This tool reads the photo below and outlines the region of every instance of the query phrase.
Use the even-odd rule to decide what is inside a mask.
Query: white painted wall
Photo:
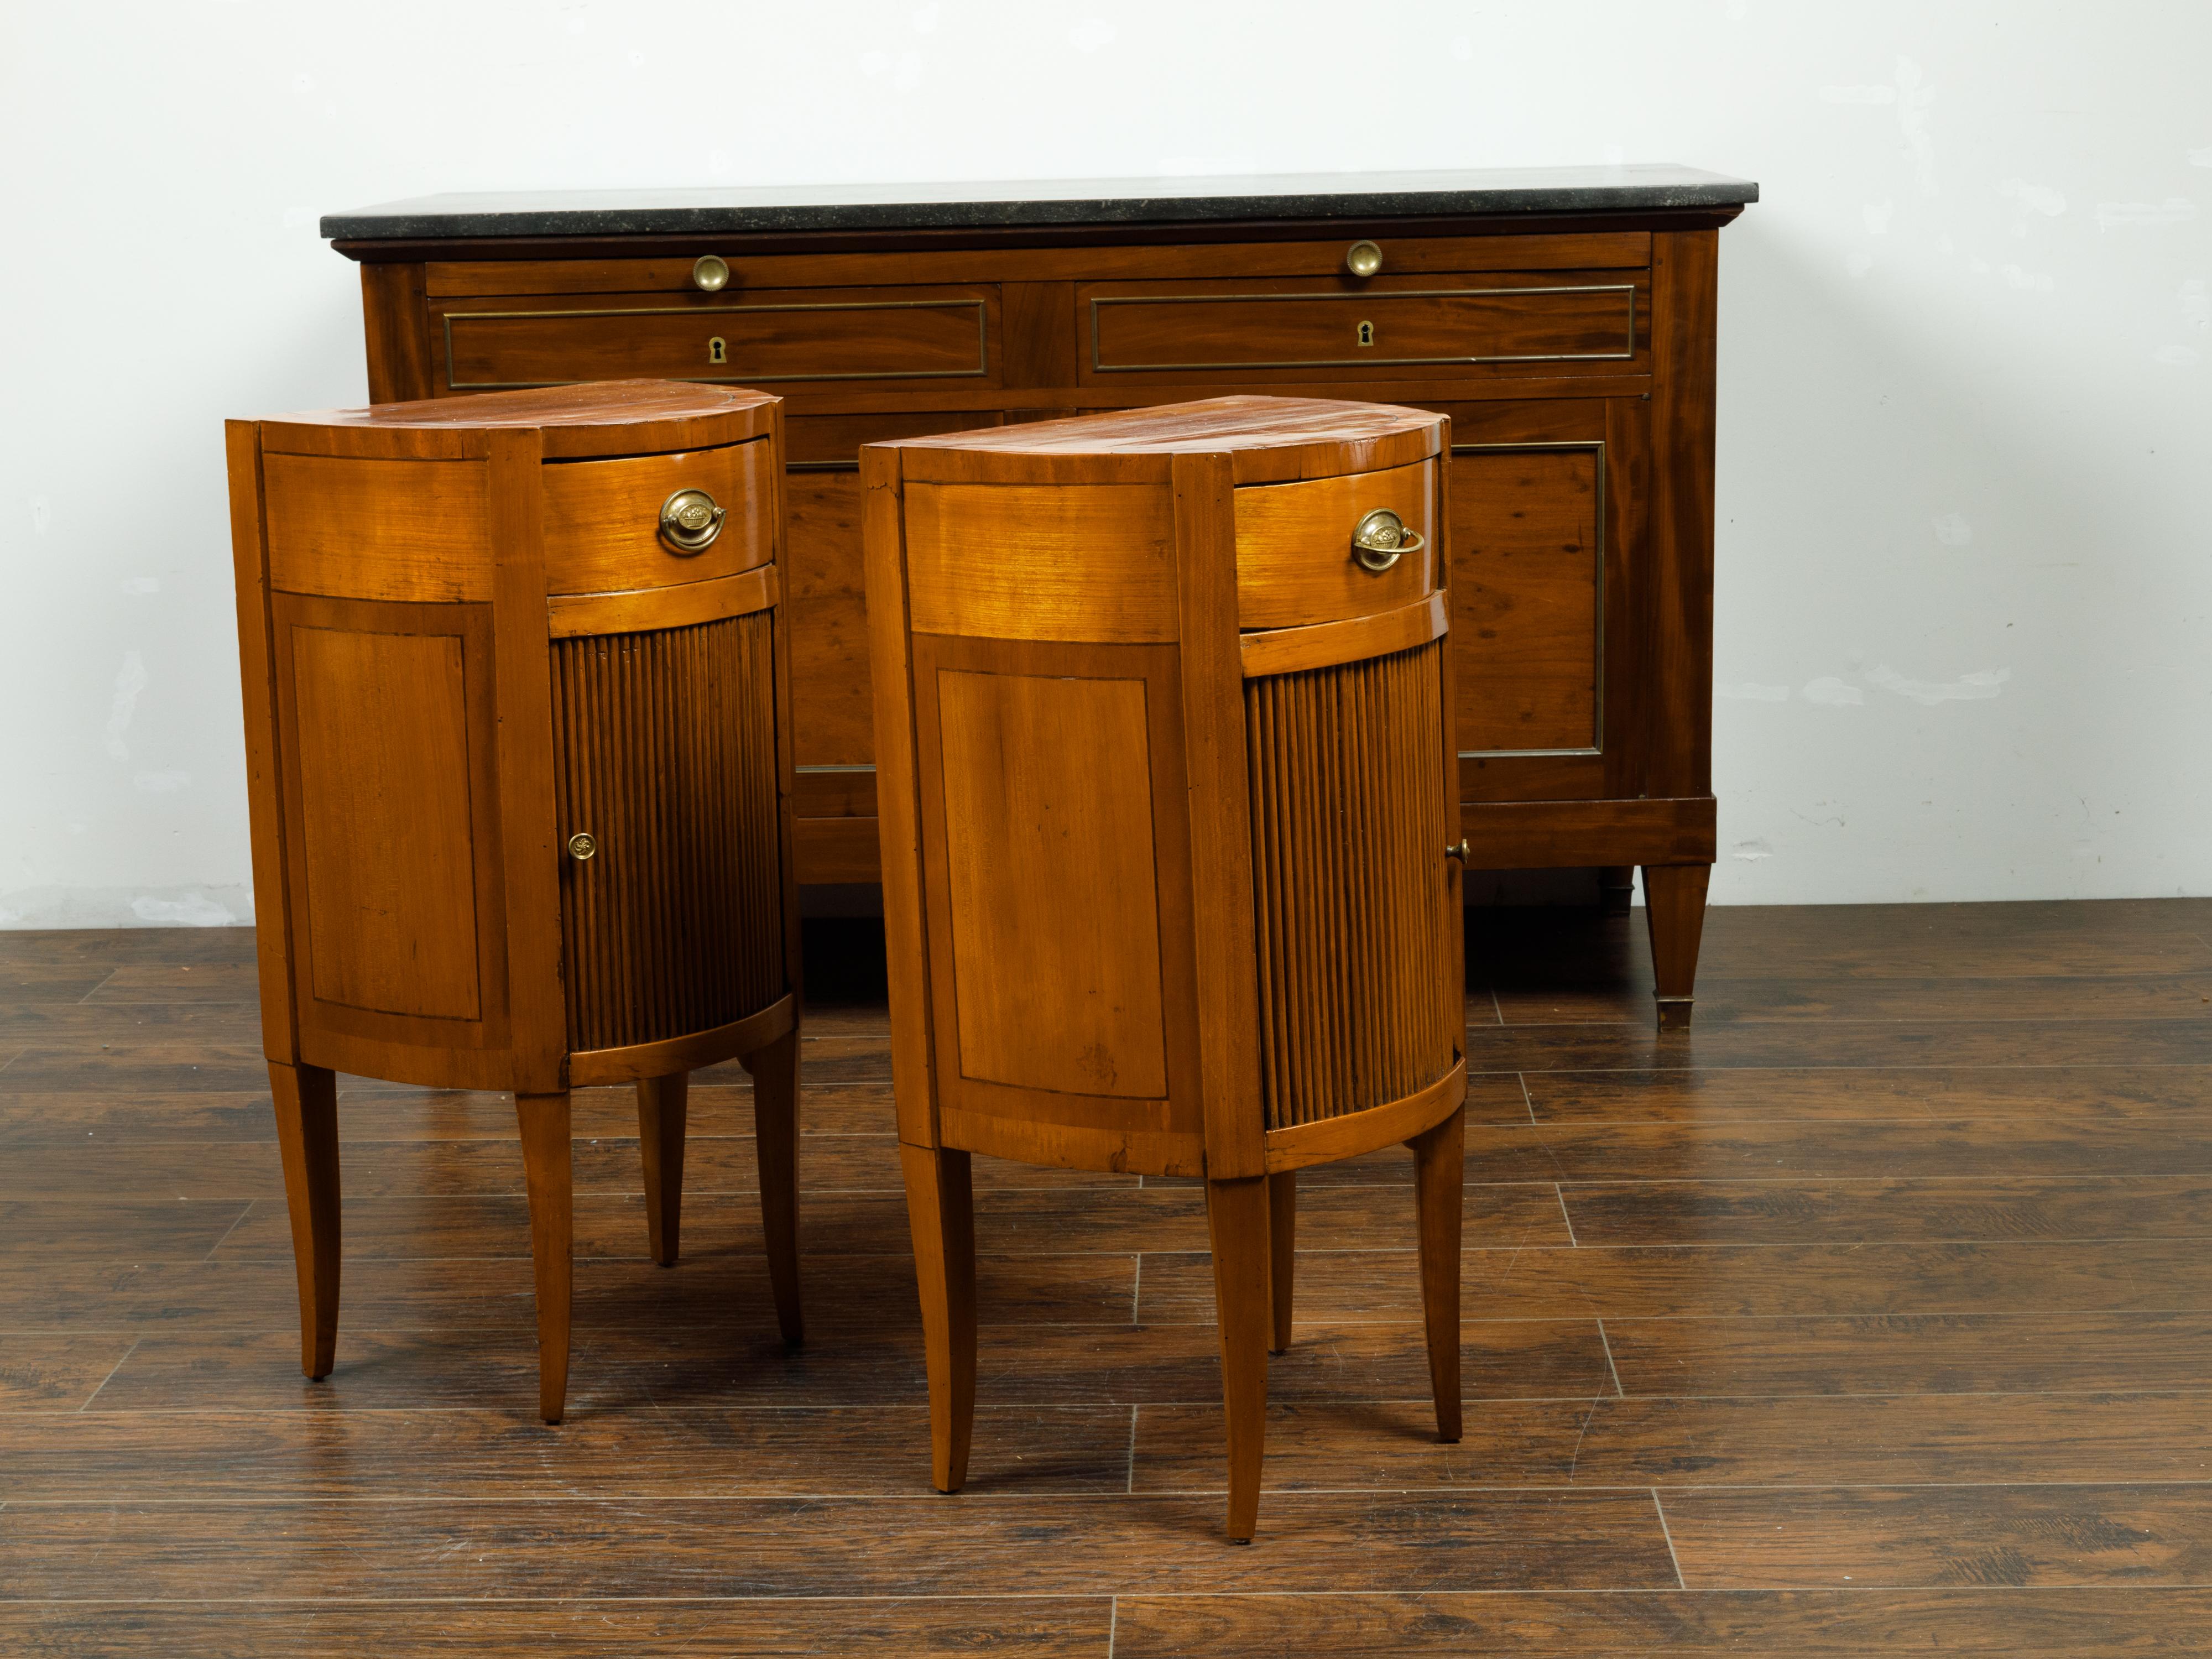
[[[1757,178],[1766,198],[1723,235],[1717,726],[1723,902],[2212,893],[2212,8],[2200,0],[1867,0],[1822,7],[1766,0],[1216,4],[1113,1],[770,5],[655,1],[325,4],[143,3],[0,9],[0,925],[219,921],[252,915],[220,419],[363,399],[356,271],[316,238],[319,212],[440,190],[1675,161]]]

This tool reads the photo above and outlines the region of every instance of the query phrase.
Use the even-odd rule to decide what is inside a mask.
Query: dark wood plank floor
[[[930,1493],[921,1347],[890,1119],[884,1014],[864,926],[814,928],[817,1000],[805,1048],[808,1347],[778,1344],[761,1263],[744,1074],[720,1067],[695,1086],[684,1262],[647,1263],[632,1103],[615,1090],[578,1096],[578,1354],[567,1425],[538,1424],[522,1169],[505,1099],[347,1080],[341,1092],[347,1260],[338,1371],[322,1385],[299,1377],[293,1277],[245,932],[0,933],[0,1654],[270,1654],[950,1655],[2185,1654],[2212,1645],[2212,901],[1715,911],[1692,1036],[1654,1034],[1640,922],[1561,910],[1478,917],[1467,1203],[1467,1440],[1430,1438],[1407,1158],[1382,1155],[1310,1173],[1303,1189],[1297,1345],[1275,1364],[1261,1541],[1223,1543],[1221,1431],[1201,1194],[1194,1184],[977,1164],[984,1330],[973,1485],[957,1498]]]

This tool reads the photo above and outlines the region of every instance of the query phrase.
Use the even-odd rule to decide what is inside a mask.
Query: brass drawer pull
[[[1377,508],[1363,517],[1352,534],[1352,556],[1364,568],[1376,574],[1388,570],[1406,553],[1419,552],[1426,544],[1420,533],[1407,529],[1398,514],[1388,508]]]
[[[678,556],[690,556],[703,551],[718,538],[726,514],[704,489],[687,489],[673,493],[662,505],[659,517],[659,534],[663,543]]]
[[[1459,863],[1463,866],[1467,864],[1471,854],[1470,843],[1467,838],[1463,837],[1455,843],[1447,845],[1443,853],[1447,859]]]
[[[1364,279],[1374,276],[1381,268],[1382,262],[1382,252],[1378,244],[1370,240],[1361,240],[1352,244],[1346,253],[1346,266],[1352,276]]]
[[[595,836],[588,831],[577,831],[568,838],[566,846],[570,856],[580,862],[590,860],[599,849]]]
[[[720,257],[709,254],[702,256],[695,262],[691,273],[691,279],[697,289],[707,293],[717,292],[725,287],[730,276],[730,269],[726,261]]]

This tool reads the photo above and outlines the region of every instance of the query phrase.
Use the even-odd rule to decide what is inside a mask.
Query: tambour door
[[[1285,1129],[1390,1103],[1437,1083],[1460,1059],[1464,1015],[1455,892],[1445,848],[1456,838],[1457,806],[1449,786],[1445,638],[1403,651],[1290,673],[1249,678],[1243,685],[1249,774],[1263,1097],[1267,1129]]]
[[[1641,739],[1635,696],[1639,639],[1635,548],[1640,540],[1647,407],[1639,398],[1455,405],[1449,483],[1450,617],[1462,801],[1617,799],[1641,793]]]
[[[561,896],[568,1044],[580,1053],[661,1042],[732,1024],[772,1004],[792,988],[786,981],[773,609],[685,627],[556,639],[551,643],[556,833],[568,850]]]

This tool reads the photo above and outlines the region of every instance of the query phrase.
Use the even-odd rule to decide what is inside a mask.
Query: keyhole
[[[726,363],[726,347],[725,339],[721,337],[711,337],[708,343],[709,364],[721,365]]]
[[[1371,321],[1363,320],[1358,324],[1357,343],[1362,347],[1369,347],[1374,344],[1374,325]]]

